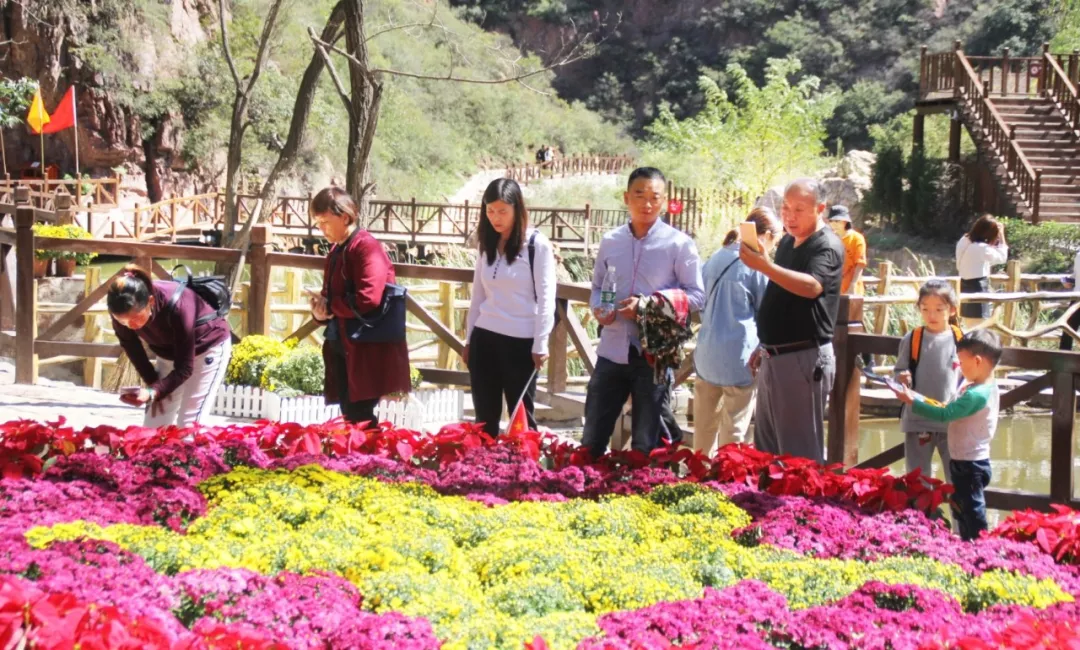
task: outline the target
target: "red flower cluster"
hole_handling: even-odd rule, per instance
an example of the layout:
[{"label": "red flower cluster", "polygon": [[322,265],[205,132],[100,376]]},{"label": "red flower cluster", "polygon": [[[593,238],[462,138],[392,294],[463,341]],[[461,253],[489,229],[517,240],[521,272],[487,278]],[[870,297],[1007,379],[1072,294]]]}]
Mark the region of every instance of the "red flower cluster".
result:
[{"label": "red flower cluster", "polygon": [[1013,511],[990,535],[1018,541],[1035,543],[1040,549],[1054,557],[1058,563],[1080,565],[1080,512],[1059,504],[1053,504],[1053,513],[1043,513],[1030,510]]},{"label": "red flower cluster", "polygon": [[469,422],[446,426],[438,434],[428,435],[384,425],[367,431],[337,420],[318,425],[303,425],[262,421],[252,425],[191,429],[130,427],[124,430],[103,426],[74,431],[61,420],[47,425],[23,420],[0,424],[0,463],[6,477],[32,476],[44,470],[54,458],[92,447],[99,453],[128,458],[173,442],[189,438],[197,444],[252,440],[271,458],[283,458],[298,454],[324,454],[333,458],[362,453],[434,469],[462,459],[471,449],[505,447],[553,469],[591,466],[613,473],[649,468],[666,469],[691,482],[745,483],[777,495],[836,498],[849,501],[873,511],[914,509],[935,513],[954,488],[935,479],[920,476],[917,472],[897,478],[885,469],[845,469],[839,464],[823,467],[807,459],[773,455],[746,445],[727,445],[713,458],[686,448],[664,447],[647,454],[637,451],[617,451],[594,460],[586,448],[548,434],[533,431],[504,435],[494,439]]},{"label": "red flower cluster", "polygon": [[32,584],[10,576],[0,576],[0,648],[35,648],[43,650],[67,650],[73,648],[88,650],[282,650],[282,646],[268,641],[259,634],[239,626],[218,624],[176,640],[153,620],[145,617],[134,618],[124,615],[115,607],[82,603],[69,593],[46,593],[35,588]]},{"label": "red flower cluster", "polygon": [[989,641],[973,636],[939,639],[920,645],[919,650],[1037,650],[1041,649],[1066,650],[1080,650],[1080,629],[1076,628],[1077,621],[1052,621],[1040,620],[1029,614],[1023,614],[1004,629],[993,633],[993,640]]}]

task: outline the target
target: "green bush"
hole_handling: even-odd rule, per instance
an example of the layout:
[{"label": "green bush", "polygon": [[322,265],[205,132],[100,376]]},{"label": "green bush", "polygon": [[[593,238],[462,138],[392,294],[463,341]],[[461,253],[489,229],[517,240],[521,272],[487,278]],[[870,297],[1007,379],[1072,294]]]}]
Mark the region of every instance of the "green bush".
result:
[{"label": "green bush", "polygon": [[[62,226],[67,238],[76,239],[92,239],[92,234],[80,226],[73,224],[68,224]],[[66,253],[61,256],[68,259],[74,258],[78,266],[85,266],[91,263],[97,257],[97,253],[90,252],[88,253]]]},{"label": "green bush", "polygon": [[325,367],[321,351],[313,346],[303,346],[293,350],[285,357],[273,360],[267,365],[262,374],[261,383],[262,388],[287,396],[308,395],[318,395],[324,392]]},{"label": "green bush", "polygon": [[1025,271],[1033,273],[1071,273],[1075,254],[1080,248],[1080,229],[1073,224],[1055,223],[1045,223],[1034,225],[1021,219],[1003,218],[1009,250],[1010,258],[1021,260]]},{"label": "green bush", "polygon": [[227,371],[226,384],[259,387],[261,383],[263,372],[271,362],[283,358],[290,353],[291,346],[270,337],[259,335],[250,335],[245,337],[233,348],[232,355]]}]

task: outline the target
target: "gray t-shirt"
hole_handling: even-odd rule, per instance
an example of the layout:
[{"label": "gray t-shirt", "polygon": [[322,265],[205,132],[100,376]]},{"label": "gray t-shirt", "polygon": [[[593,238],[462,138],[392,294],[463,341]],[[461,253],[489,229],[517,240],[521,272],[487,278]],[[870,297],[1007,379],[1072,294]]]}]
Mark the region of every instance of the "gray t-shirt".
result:
[{"label": "gray t-shirt", "polygon": [[[914,390],[930,398],[946,404],[952,401],[956,396],[960,377],[959,364],[956,353],[955,337],[951,328],[947,328],[943,333],[935,334],[924,329],[916,372],[913,378]],[[911,408],[905,407],[902,412],[901,427],[904,433],[925,432],[946,433],[949,429],[947,423],[927,419],[914,414]],[[897,373],[910,368],[910,354],[913,331],[902,337],[894,370]]]}]

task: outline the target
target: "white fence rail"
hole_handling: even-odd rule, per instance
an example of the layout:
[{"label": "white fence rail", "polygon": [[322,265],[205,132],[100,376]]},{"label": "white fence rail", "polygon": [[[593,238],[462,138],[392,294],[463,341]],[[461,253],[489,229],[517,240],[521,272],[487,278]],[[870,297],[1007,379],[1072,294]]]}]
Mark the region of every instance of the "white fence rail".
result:
[{"label": "white fence rail", "polygon": [[[223,385],[216,396],[213,414],[233,418],[258,419],[305,424],[321,423],[340,416],[340,409],[337,405],[326,406],[322,396],[304,396],[293,398],[284,398],[272,392],[248,386]],[[389,422],[398,427],[421,431],[435,431],[443,425],[462,421],[464,414],[464,391],[452,389],[418,390],[402,400],[382,400],[375,409],[376,415],[380,422]]]}]

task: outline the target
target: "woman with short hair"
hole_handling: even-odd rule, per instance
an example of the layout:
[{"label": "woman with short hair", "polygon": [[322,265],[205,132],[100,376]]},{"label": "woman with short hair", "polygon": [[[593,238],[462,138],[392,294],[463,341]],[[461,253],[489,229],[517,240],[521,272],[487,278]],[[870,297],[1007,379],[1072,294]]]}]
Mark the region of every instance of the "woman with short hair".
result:
[{"label": "woman with short hair", "polygon": [[407,343],[403,334],[400,341],[374,342],[352,339],[349,335],[349,321],[374,314],[383,303],[387,285],[396,282],[395,270],[382,244],[360,225],[357,204],[347,192],[337,187],[327,187],[313,197],[308,211],[332,247],[325,261],[322,291],[310,295],[312,316],[319,322],[327,324],[323,353],[326,368],[324,396],[327,404],[339,404],[344,419],[351,423],[375,423],[375,408],[385,394],[410,392],[410,375]]},{"label": "woman with short hair", "polygon": [[[961,281],[960,288],[962,293],[989,293],[991,289],[989,278],[993,266],[1003,264],[1007,261],[1008,253],[1004,226],[989,214],[983,214],[972,226],[968,233],[962,236],[956,246],[956,264]],[[992,310],[989,303],[964,301],[961,295],[960,315],[964,320],[965,329],[969,329],[984,320],[990,317]]]}]

